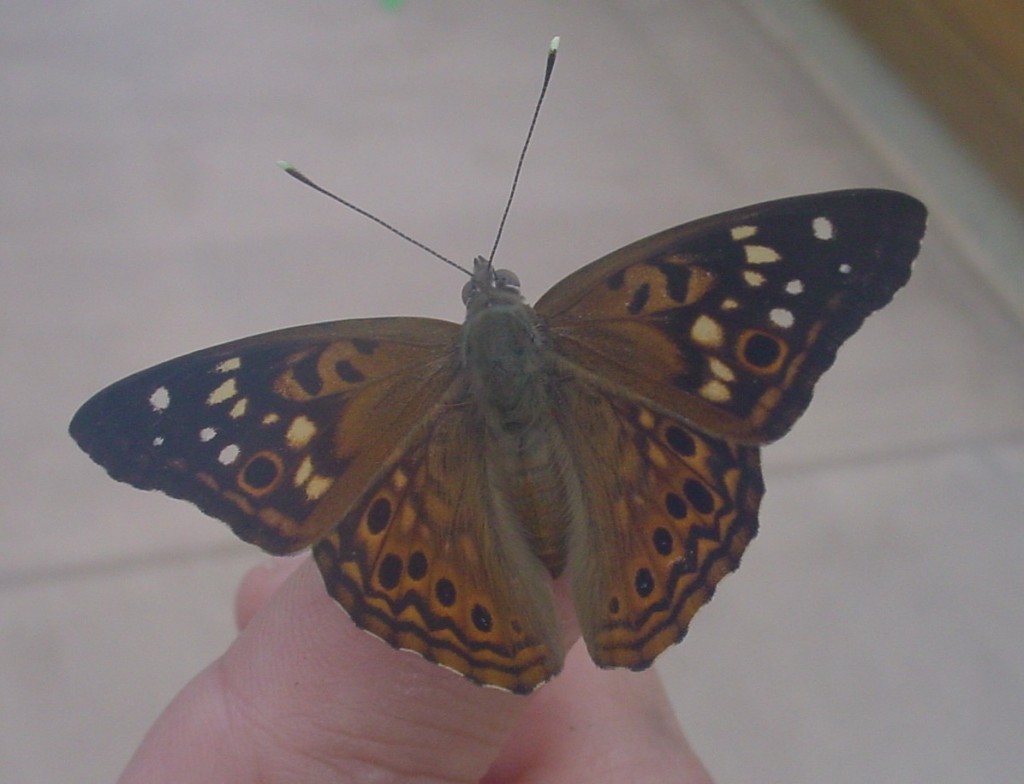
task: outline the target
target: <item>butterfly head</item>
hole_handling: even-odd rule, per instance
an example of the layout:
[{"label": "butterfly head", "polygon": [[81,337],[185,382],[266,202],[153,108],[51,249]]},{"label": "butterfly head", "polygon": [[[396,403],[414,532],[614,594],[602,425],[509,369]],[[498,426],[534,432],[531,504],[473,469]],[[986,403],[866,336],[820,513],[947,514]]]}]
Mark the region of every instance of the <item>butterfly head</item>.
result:
[{"label": "butterfly head", "polygon": [[503,269],[495,270],[487,259],[479,255],[474,261],[474,270],[471,278],[464,286],[462,292],[462,300],[467,309],[467,315],[472,314],[499,304],[520,304],[524,301],[520,291],[520,281],[515,273]]}]

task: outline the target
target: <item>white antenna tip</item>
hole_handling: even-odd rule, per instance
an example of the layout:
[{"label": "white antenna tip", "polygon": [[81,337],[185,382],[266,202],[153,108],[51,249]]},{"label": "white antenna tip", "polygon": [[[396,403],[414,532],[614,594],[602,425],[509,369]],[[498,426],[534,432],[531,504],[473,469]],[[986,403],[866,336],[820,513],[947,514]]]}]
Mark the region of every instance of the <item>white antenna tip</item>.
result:
[{"label": "white antenna tip", "polygon": [[560,36],[554,36],[549,45],[549,52],[552,53],[557,52],[560,42]]},{"label": "white antenna tip", "polygon": [[295,167],[289,162],[284,160],[280,160],[276,162],[278,166],[282,169],[287,172],[294,170]]}]

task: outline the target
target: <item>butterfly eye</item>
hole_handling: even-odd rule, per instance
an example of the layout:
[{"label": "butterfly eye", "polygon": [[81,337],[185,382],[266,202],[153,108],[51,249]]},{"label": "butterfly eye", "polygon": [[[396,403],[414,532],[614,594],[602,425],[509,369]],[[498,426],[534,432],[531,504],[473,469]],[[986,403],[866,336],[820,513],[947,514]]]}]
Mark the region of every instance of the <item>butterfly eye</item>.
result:
[{"label": "butterfly eye", "polygon": [[477,284],[474,280],[470,280],[463,286],[461,294],[462,301],[464,305],[468,305],[471,299],[479,292],[479,288]]},{"label": "butterfly eye", "polygon": [[494,272],[494,281],[497,288],[512,289],[518,291],[521,285],[518,276],[510,270],[501,269]]}]

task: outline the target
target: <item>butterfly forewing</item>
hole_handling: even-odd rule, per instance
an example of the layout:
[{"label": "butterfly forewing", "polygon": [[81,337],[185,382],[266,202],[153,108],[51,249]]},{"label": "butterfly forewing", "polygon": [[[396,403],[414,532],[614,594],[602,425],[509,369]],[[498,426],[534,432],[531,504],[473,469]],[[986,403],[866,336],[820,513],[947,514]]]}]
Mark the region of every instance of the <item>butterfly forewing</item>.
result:
[{"label": "butterfly forewing", "polygon": [[859,328],[865,317],[886,303],[907,280],[924,231],[925,209],[918,201],[901,193],[879,190],[853,190],[798,197],[748,207],[679,226],[620,249],[567,277],[541,298],[535,309],[547,322],[555,350],[603,385],[621,390],[679,416],[708,433],[750,443],[764,443],[783,435],[808,406],[814,383],[833,362],[839,345]]},{"label": "butterfly forewing", "polygon": [[238,536],[276,554],[308,547],[336,523],[399,449],[413,427],[438,400],[456,372],[457,325],[429,319],[371,319],[329,323],[276,331],[203,350],[138,373],[101,391],[80,408],[69,429],[78,444],[115,479],[191,501],[202,510],[229,523]]}]

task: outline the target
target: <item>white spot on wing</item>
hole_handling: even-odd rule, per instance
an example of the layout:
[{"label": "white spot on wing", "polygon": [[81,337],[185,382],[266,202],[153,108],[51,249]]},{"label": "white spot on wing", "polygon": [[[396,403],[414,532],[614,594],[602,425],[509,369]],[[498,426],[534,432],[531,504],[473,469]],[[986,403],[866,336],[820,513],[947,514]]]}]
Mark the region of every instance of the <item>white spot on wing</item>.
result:
[{"label": "white spot on wing", "polygon": [[328,477],[319,475],[314,475],[306,484],[305,492],[309,500],[316,500],[323,496],[331,486],[334,480]]},{"label": "white spot on wing", "polygon": [[162,411],[167,409],[170,404],[170,394],[168,389],[164,386],[160,386],[152,392],[149,398],[150,405],[154,411]]},{"label": "white spot on wing", "polygon": [[291,422],[286,433],[286,440],[293,449],[299,449],[307,445],[317,432],[317,428],[314,422],[304,415],[299,415]]},{"label": "white spot on wing", "polygon": [[739,241],[754,236],[757,231],[757,227],[750,225],[740,225],[732,228],[730,233],[733,240]]},{"label": "white spot on wing", "polygon": [[785,291],[792,295],[802,294],[804,290],[804,285],[801,280],[795,279],[788,282],[785,287]]},{"label": "white spot on wing", "polygon": [[831,220],[824,216],[820,216],[813,219],[812,224],[812,229],[815,237],[820,240],[831,240],[834,236],[834,226]]},{"label": "white spot on wing", "polygon": [[224,373],[236,370],[241,367],[241,359],[238,357],[234,357],[223,361],[215,367],[215,372]]},{"label": "white spot on wing", "polygon": [[731,368],[720,360],[713,357],[708,360],[710,371],[719,379],[726,382],[731,382],[735,381],[735,375]]},{"label": "white spot on wing", "polygon": [[717,402],[721,403],[726,402],[731,398],[731,393],[727,385],[717,380],[710,380],[703,385],[699,391],[702,397],[712,402]]},{"label": "white spot on wing", "polygon": [[706,315],[701,315],[695,320],[691,330],[691,336],[696,342],[706,346],[716,347],[721,345],[724,339],[724,335],[721,325]]},{"label": "white spot on wing", "polygon": [[218,456],[218,462],[226,466],[230,465],[236,461],[240,454],[240,448],[235,444],[230,444],[222,449]]},{"label": "white spot on wing", "polygon": [[237,387],[235,378],[233,377],[224,381],[224,382],[209,394],[207,401],[207,405],[215,405],[223,402],[237,395]]},{"label": "white spot on wing", "polygon": [[307,454],[300,463],[294,475],[294,483],[296,487],[300,487],[308,481],[313,474],[313,466],[311,457]]},{"label": "white spot on wing", "polygon": [[164,442],[164,437],[160,436],[156,436],[152,441],[152,446],[157,447],[162,446]]},{"label": "white spot on wing", "polygon": [[760,273],[751,271],[747,271],[743,273],[743,280],[751,287],[760,287],[765,281],[765,276]]},{"label": "white spot on wing", "polygon": [[792,312],[783,308],[775,308],[770,311],[769,316],[770,320],[777,326],[783,328],[790,328],[794,323],[794,317]]},{"label": "white spot on wing", "polygon": [[212,427],[206,427],[200,430],[199,435],[200,440],[204,442],[208,442],[214,438],[217,433],[216,429]]},{"label": "white spot on wing", "polygon": [[839,272],[843,274],[849,274],[852,270],[851,265],[847,263],[843,263],[838,268]]},{"label": "white spot on wing", "polygon": [[772,263],[780,260],[781,256],[773,249],[769,247],[761,245],[745,245],[746,262],[750,264],[759,264]]},{"label": "white spot on wing", "polygon": [[233,406],[228,415],[233,419],[237,419],[244,415],[247,409],[248,402],[248,398],[240,398]]}]

